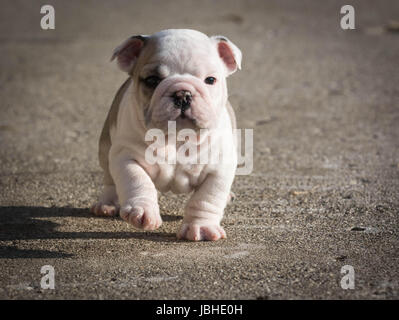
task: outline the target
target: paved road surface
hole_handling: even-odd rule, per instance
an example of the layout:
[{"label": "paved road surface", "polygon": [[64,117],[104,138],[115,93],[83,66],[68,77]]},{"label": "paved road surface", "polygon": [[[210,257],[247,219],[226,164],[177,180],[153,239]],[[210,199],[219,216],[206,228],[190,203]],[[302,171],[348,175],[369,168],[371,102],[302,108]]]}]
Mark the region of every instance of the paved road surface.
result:
[{"label": "paved road surface", "polygon": [[[51,1],[56,11],[56,30],[40,30],[40,1],[2,1],[0,13],[0,259],[0,299],[63,299],[87,298],[172,299],[296,299],[300,298],[375,299],[399,298],[398,246],[399,196],[399,33],[384,27],[392,20],[399,19],[399,1],[350,1],[356,9],[356,30],[343,31],[339,26],[341,1],[200,1],[139,1]],[[160,199],[164,224],[157,232],[144,232],[134,229],[121,220],[91,217],[87,209],[94,201],[100,188],[102,175],[97,160],[97,141],[104,118],[115,93],[126,77],[109,60],[113,48],[130,35],[141,33],[149,34],[165,28],[194,28],[209,34],[223,34],[232,39],[243,51],[243,69],[229,79],[229,93],[238,117],[239,128],[254,128],[254,169],[251,175],[237,177],[233,187],[238,199],[227,208],[223,223],[229,238],[220,242],[190,243],[175,240],[175,233],[181,222],[184,197],[163,194]],[[52,264],[56,272],[56,290],[41,290],[40,267]],[[340,285],[343,265],[352,265],[355,272],[355,290],[343,290]]]}]

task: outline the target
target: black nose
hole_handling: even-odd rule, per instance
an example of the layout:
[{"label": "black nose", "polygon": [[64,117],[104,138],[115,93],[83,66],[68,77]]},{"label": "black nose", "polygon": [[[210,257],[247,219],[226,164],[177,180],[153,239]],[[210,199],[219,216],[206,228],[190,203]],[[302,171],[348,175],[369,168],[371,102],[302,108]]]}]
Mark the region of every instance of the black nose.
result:
[{"label": "black nose", "polygon": [[186,90],[181,90],[175,92],[172,97],[173,97],[174,104],[176,108],[181,109],[182,113],[183,112],[189,108],[192,100],[192,95],[190,91]]}]

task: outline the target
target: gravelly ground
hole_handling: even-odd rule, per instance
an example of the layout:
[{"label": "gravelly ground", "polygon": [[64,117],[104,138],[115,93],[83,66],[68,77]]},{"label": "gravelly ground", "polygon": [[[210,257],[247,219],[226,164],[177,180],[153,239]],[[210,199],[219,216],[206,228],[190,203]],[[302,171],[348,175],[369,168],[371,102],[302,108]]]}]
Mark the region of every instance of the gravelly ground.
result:
[{"label": "gravelly ground", "polygon": [[[342,31],[339,25],[341,1],[201,1],[146,1],[139,4],[127,1],[50,1],[56,9],[56,29],[48,32],[39,28],[41,1],[2,1],[0,13],[0,263],[0,299],[96,299],[100,298],[161,299],[257,299],[327,299],[397,299],[399,295],[398,245],[399,187],[399,34],[383,29],[388,22],[399,18],[399,1],[350,1],[356,11],[356,30]],[[220,242],[190,243],[175,240],[175,233],[181,221],[184,198],[166,194],[159,199],[165,224],[156,232],[137,231],[119,219],[92,218],[87,209],[95,199],[100,188],[102,175],[97,162],[97,140],[113,95],[126,77],[108,60],[113,48],[131,34],[150,33],[170,27],[198,29],[208,34],[225,34],[243,50],[243,70],[228,79],[231,101],[237,113],[239,128],[254,128],[254,170],[250,176],[237,176],[233,187],[238,199],[227,208],[223,223],[229,238]],[[40,267],[47,264],[54,266],[56,271],[56,290],[40,290]],[[349,264],[355,269],[355,290],[342,290],[340,268]]]}]

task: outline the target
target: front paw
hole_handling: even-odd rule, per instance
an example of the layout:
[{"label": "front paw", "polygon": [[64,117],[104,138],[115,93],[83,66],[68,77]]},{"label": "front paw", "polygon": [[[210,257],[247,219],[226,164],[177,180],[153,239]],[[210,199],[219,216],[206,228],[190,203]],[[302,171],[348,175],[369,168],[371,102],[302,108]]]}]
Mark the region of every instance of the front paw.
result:
[{"label": "front paw", "polygon": [[134,199],[130,199],[120,210],[120,215],[122,219],[136,227],[141,229],[148,230],[154,230],[160,227],[162,223],[162,220],[159,212],[159,208],[158,204],[148,201],[149,202],[138,201]]},{"label": "front paw", "polygon": [[194,222],[190,223],[183,223],[181,228],[177,235],[177,239],[184,239],[194,241],[204,241],[202,240],[215,241],[221,239],[226,238],[226,233],[222,227],[218,224],[211,224],[213,223],[205,224],[197,224]]}]

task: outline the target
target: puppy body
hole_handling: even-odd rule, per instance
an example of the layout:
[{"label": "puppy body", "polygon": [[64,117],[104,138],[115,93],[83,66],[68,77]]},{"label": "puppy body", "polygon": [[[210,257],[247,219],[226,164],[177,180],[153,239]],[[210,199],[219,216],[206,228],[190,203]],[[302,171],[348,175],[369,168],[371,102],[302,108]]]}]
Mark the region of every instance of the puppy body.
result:
[{"label": "puppy body", "polygon": [[[127,71],[131,75],[118,92],[111,107],[100,138],[100,164],[104,171],[104,191],[99,201],[92,209],[95,214],[113,215],[119,211],[122,218],[137,227],[149,230],[157,229],[161,224],[157,195],[157,190],[164,192],[169,191],[176,193],[193,193],[186,206],[184,220],[177,237],[192,240],[216,240],[227,236],[220,224],[234,177],[237,163],[236,147],[232,129],[236,127],[234,113],[227,99],[226,77],[238,68],[241,60],[241,54],[237,48],[225,38],[219,37],[210,38],[199,32],[191,30],[166,30],[151,36],[132,37],[116,49],[114,56],[118,58],[118,63],[122,70]],[[191,129],[197,132],[195,144],[199,154],[209,153],[210,149],[220,157],[230,161],[221,161],[214,163],[181,163],[175,159],[178,151],[184,142],[179,139],[179,132],[183,129]],[[148,129],[159,129],[166,134],[165,144],[157,149],[157,153],[165,156],[166,161],[161,163],[149,163],[146,159],[148,149],[152,141],[146,141]],[[176,107],[176,92],[190,92],[190,105],[185,109]],[[149,79],[153,81],[154,73],[160,82],[153,88],[148,86]],[[176,126],[176,134],[167,130],[171,120]],[[209,76],[217,80],[214,85],[204,84],[204,79],[209,80]]]}]

